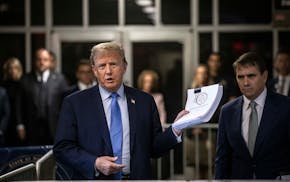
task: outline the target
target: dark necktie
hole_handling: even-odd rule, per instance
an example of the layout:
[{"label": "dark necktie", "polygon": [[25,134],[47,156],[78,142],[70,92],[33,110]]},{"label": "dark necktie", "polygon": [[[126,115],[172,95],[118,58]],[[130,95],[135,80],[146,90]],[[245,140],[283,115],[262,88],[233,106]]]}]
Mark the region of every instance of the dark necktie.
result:
[{"label": "dark necktie", "polygon": [[47,90],[46,83],[44,83],[43,78],[43,73],[41,76],[41,81],[39,83],[39,96],[38,100],[39,104],[39,117],[42,118],[47,118],[47,95],[48,97],[47,92],[48,94]]},{"label": "dark necktie", "polygon": [[[122,147],[123,131],[122,124],[121,113],[119,105],[117,99],[118,101],[118,96],[116,93],[112,93],[111,96],[111,117],[110,132],[110,136],[113,150],[114,156],[117,156],[118,158],[116,162],[116,163],[121,164],[122,164]],[[121,171],[115,174],[115,179],[121,179]]]},{"label": "dark necktie", "polygon": [[249,106],[251,109],[250,117],[249,120],[248,137],[248,148],[251,155],[252,156],[253,156],[255,144],[257,134],[258,130],[258,116],[257,112],[256,107],[257,104],[253,101],[251,101],[249,105]]}]

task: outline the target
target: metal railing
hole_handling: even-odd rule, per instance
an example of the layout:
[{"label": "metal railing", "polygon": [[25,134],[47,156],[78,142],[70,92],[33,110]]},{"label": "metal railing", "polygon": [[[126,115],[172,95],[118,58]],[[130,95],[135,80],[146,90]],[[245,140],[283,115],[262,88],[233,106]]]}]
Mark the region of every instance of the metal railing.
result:
[{"label": "metal railing", "polygon": [[[169,155],[170,165],[168,166],[162,166],[162,160],[167,160],[163,158],[157,159],[157,179],[162,179],[162,168],[165,167],[170,168],[170,172],[169,177],[171,179],[192,180],[203,179],[213,179],[214,173],[214,160],[215,156],[216,140],[218,124],[214,124],[208,123],[210,124],[203,124],[192,127],[187,129],[183,132],[182,155],[181,159],[183,164],[182,169],[183,172],[180,174],[176,174],[174,170],[175,165],[181,164],[182,162],[174,161],[174,154],[175,156],[174,150],[171,150]],[[169,125],[165,125],[164,128],[170,127]]]},{"label": "metal railing", "polygon": [[0,181],[6,182],[11,181],[21,181],[25,180],[30,181],[35,180],[37,179],[36,174],[36,169],[35,164],[31,163],[31,164],[26,165],[22,167],[12,171],[1,176],[0,177]]}]

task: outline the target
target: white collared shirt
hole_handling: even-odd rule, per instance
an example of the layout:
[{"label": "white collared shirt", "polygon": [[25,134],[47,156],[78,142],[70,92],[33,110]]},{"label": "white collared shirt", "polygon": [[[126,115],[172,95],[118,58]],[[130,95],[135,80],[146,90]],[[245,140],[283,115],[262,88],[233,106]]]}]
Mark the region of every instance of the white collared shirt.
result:
[{"label": "white collared shirt", "polygon": [[94,81],[91,83],[93,84],[87,85],[79,81],[77,83],[79,90],[84,90],[92,87],[96,85],[96,82]]},{"label": "white collared shirt", "polygon": [[[122,157],[122,164],[126,166],[122,169],[123,174],[130,174],[130,131],[129,122],[128,109],[126,96],[124,91],[124,87],[122,84],[121,87],[118,89],[117,94],[119,95],[118,99],[118,103],[120,107],[122,121],[123,133]],[[110,109],[111,101],[111,94],[113,94],[109,92],[99,85],[100,94],[102,99],[104,109],[109,130],[110,130],[111,118],[111,107]]]},{"label": "white collared shirt", "polygon": [[[242,135],[247,145],[248,143],[248,134],[249,120],[251,112],[251,107],[250,109],[249,105],[251,101],[243,95],[243,100],[242,117]],[[260,125],[261,120],[265,103],[267,92],[266,86],[261,94],[254,100],[256,103],[256,108],[258,116],[258,125]]]},{"label": "white collared shirt", "polygon": [[[283,76],[279,75],[278,77],[278,81],[277,88],[276,88],[278,92],[279,93],[283,95],[288,96],[289,89],[290,85],[290,75],[288,75],[284,77]],[[284,89],[281,91],[280,91],[282,86],[282,82],[283,78],[285,79],[284,85]]]},{"label": "white collared shirt", "polygon": [[[37,76],[37,80],[40,82],[44,81],[42,82],[45,83],[46,83],[50,75],[50,70],[49,69],[45,70],[42,74],[41,76],[41,73],[37,72],[36,74]],[[42,75],[42,79],[41,77]]]}]

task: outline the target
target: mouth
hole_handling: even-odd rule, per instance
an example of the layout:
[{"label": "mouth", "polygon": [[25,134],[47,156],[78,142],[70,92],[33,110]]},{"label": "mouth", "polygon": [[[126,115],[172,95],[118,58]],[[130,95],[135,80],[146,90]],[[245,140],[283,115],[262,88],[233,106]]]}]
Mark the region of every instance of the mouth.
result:
[{"label": "mouth", "polygon": [[105,78],[106,82],[111,83],[114,81],[113,78],[106,78],[106,80]]}]

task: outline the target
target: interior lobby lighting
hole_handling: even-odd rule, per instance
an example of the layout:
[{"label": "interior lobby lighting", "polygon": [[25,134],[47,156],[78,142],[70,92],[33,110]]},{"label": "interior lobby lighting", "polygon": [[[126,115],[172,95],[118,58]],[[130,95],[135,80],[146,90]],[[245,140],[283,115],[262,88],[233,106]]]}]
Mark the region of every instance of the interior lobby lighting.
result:
[{"label": "interior lobby lighting", "polygon": [[136,0],[136,4],[140,6],[151,6],[152,5],[152,1],[150,0]]}]

